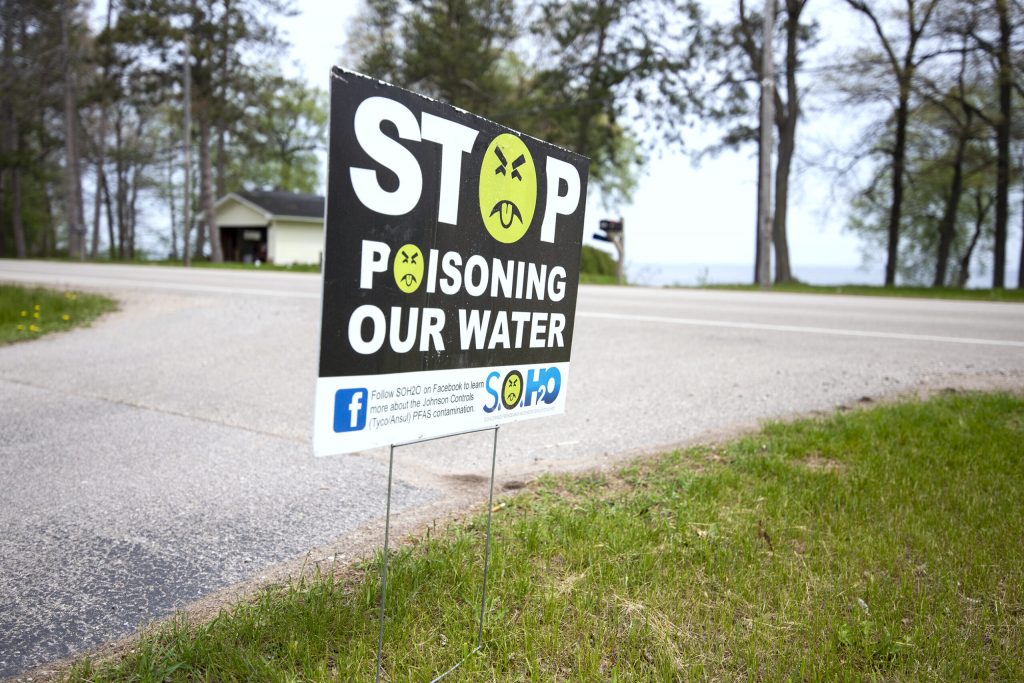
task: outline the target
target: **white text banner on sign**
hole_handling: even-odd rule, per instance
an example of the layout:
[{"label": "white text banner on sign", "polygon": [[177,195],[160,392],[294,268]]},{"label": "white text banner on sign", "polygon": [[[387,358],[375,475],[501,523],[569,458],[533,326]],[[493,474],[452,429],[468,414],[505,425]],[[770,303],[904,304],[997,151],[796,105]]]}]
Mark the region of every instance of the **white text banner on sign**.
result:
[{"label": "white text banner on sign", "polygon": [[465,432],[517,420],[563,413],[565,409],[583,231],[588,164],[584,158],[450,106],[358,74],[334,68],[331,81],[331,112],[319,373],[315,401],[314,453],[326,455]]}]

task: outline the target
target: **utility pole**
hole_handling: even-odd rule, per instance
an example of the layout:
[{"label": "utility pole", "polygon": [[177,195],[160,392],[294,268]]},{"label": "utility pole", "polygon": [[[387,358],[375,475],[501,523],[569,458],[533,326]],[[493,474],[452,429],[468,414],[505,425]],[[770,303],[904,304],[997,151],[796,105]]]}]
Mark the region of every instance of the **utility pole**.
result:
[{"label": "utility pole", "polygon": [[773,145],[774,105],[775,88],[774,75],[774,64],[772,47],[776,10],[775,0],[766,0],[764,13],[761,70],[761,102],[760,131],[758,225],[757,244],[757,283],[763,289],[769,289],[771,285],[771,257],[773,222],[771,207],[771,164]]},{"label": "utility pole", "polygon": [[185,267],[190,267],[191,263],[190,235],[191,221],[191,94],[191,50],[190,37],[186,34],[185,41],[184,80],[184,193],[183,259]]}]

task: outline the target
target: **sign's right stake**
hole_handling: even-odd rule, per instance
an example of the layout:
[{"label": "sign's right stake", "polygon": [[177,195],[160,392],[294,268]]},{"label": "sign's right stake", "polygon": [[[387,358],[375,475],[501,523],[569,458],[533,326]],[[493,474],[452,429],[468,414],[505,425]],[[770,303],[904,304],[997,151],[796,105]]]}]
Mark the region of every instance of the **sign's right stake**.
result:
[{"label": "sign's right stake", "polygon": [[495,476],[496,454],[499,427],[495,426],[494,433],[492,455],[492,465],[490,481],[490,488],[488,504],[488,514],[485,541],[485,550],[483,570],[483,581],[478,636],[478,649],[482,648],[482,640],[487,592],[488,570],[490,550],[491,534],[491,520],[493,512],[493,496]]},{"label": "sign's right stake", "polygon": [[376,663],[375,683],[379,683],[381,675],[384,631],[385,623],[385,606],[387,582],[387,574],[389,543],[390,514],[392,485],[392,478],[394,459],[394,443],[389,448],[389,461],[386,508],[384,548],[382,559],[381,590],[378,645]]}]

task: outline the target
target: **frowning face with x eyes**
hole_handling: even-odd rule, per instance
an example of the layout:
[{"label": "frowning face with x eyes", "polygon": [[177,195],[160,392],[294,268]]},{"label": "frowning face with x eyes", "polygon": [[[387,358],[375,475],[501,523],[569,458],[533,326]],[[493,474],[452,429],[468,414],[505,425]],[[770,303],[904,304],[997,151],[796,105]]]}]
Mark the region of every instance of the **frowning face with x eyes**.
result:
[{"label": "frowning face with x eyes", "polygon": [[529,150],[520,138],[510,133],[505,133],[497,136],[488,147],[481,166],[479,193],[481,216],[488,231],[497,241],[509,244],[517,241],[528,231],[535,212],[537,196],[537,182],[535,166]]}]

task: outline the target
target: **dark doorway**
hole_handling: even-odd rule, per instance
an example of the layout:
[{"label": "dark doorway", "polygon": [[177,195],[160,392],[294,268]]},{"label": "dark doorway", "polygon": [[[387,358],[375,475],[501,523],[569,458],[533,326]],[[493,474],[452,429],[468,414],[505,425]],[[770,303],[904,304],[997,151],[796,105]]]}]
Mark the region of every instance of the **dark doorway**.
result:
[{"label": "dark doorway", "polygon": [[267,228],[260,226],[251,227],[228,227],[220,228],[223,253],[226,261],[245,263],[267,262]]}]

